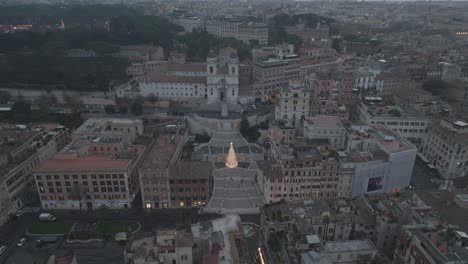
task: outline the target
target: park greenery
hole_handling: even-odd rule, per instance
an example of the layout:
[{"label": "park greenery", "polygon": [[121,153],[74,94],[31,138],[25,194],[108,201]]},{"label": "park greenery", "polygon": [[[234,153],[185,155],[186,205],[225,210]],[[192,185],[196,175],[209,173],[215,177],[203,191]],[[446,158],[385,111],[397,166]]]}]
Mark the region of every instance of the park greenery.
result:
[{"label": "park greenery", "polygon": [[232,38],[227,38],[223,39],[215,37],[204,30],[194,30],[193,32],[177,37],[177,41],[184,44],[185,48],[182,49],[185,53],[188,58],[192,60],[197,60],[201,61],[205,59],[209,52],[212,51],[216,53],[221,49],[226,47],[230,47],[234,48],[238,50],[238,55],[240,60],[249,59],[251,55],[250,51],[251,47],[257,44],[253,41],[249,44],[243,43],[242,41]]},{"label": "park greenery", "polygon": [[302,39],[295,35],[288,34],[286,31],[286,26],[292,26],[296,25],[300,23],[304,23],[308,27],[316,27],[318,23],[330,25],[334,21],[332,19],[309,13],[309,14],[292,15],[284,14],[275,15],[269,24],[269,38],[270,44],[278,44],[287,43],[294,44],[295,47],[299,47],[302,42]]},{"label": "park greenery", "polygon": [[422,86],[423,88],[424,89],[432,93],[432,95],[437,96],[441,95],[446,92],[449,87],[449,85],[446,81],[439,79],[429,79],[425,81]]},{"label": "park greenery", "polygon": [[[106,91],[113,80],[126,81],[126,69],[130,62],[126,59],[114,55],[119,52],[121,46],[130,45],[155,45],[163,47],[166,52],[173,50],[184,52],[189,60],[204,60],[210,51],[216,52],[223,48],[229,46],[238,49],[238,53],[241,60],[250,58],[250,48],[259,45],[253,41],[248,44],[232,38],[224,39],[218,38],[202,30],[182,34],[183,28],[161,17],[144,15],[141,11],[121,5],[76,5],[60,6],[27,5],[6,7],[0,10],[0,24],[33,24],[32,30],[0,35],[0,84],[18,88],[25,87],[35,89],[43,89],[47,88],[85,91],[90,90],[99,90]],[[83,50],[94,51],[95,56],[81,57],[69,56],[69,50]],[[65,24],[65,28],[59,28],[62,20]]]},{"label": "park greenery", "polygon": [[259,128],[257,125],[251,126],[248,120],[245,117],[241,120],[240,125],[240,132],[244,138],[245,138],[250,142],[256,142],[260,136],[259,129]]},{"label": "park greenery", "polygon": [[[68,7],[32,5],[31,6],[7,7],[0,9],[0,23],[11,24],[33,24],[33,30],[0,35],[0,70],[0,84],[28,84],[30,88],[42,88],[47,85],[57,88],[80,90],[108,90],[111,80],[124,80],[126,76],[125,71],[130,62],[125,59],[113,56],[122,45],[135,45],[142,44],[159,45],[166,49],[171,48],[177,33],[183,30],[180,26],[174,24],[163,18],[154,16],[144,16],[139,12],[124,6],[103,6],[99,5],[87,6],[66,6]],[[78,58],[66,56],[69,49],[81,49],[94,51],[97,56],[86,58]],[[62,18],[65,19],[65,29],[59,29],[57,25]]]},{"label": "park greenery", "polygon": [[55,122],[66,126],[73,129],[82,124],[83,120],[80,115],[81,102],[76,97],[66,96],[64,97],[65,103],[70,109],[71,113],[64,113],[54,112],[51,105],[55,105],[57,99],[52,96],[41,96],[38,100],[37,105],[33,106],[23,98],[20,96],[13,98],[8,92],[2,91],[0,95],[5,95],[5,97],[10,98],[15,101],[12,105],[11,110],[0,114],[0,119],[13,123],[25,124],[35,122]]}]

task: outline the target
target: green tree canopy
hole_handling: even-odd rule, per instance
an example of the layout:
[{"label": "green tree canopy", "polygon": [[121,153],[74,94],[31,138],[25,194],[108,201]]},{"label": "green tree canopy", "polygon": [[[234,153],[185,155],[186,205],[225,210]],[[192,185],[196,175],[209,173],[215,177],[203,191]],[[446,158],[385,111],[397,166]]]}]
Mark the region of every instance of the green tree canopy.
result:
[{"label": "green tree canopy", "polygon": [[134,115],[139,115],[143,114],[143,108],[141,103],[139,102],[133,102],[131,105],[131,113]]},{"label": "green tree canopy", "polygon": [[424,82],[422,86],[423,88],[424,89],[430,92],[434,95],[437,96],[442,94],[449,88],[449,84],[446,82],[442,80],[438,79],[428,79],[428,80]]},{"label": "green tree canopy", "polygon": [[29,123],[31,120],[31,116],[32,112],[31,109],[31,105],[22,100],[14,103],[10,112],[10,120],[15,123]]}]

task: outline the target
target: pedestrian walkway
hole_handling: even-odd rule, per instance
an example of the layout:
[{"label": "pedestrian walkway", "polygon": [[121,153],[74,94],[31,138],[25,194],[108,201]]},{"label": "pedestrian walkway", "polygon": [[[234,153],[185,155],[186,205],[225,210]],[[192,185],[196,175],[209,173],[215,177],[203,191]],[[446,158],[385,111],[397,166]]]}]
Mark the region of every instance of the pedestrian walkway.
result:
[{"label": "pedestrian walkway", "polygon": [[38,206],[33,207],[27,206],[22,209],[22,213],[37,213],[42,209],[40,208],[42,207]]},{"label": "pedestrian walkway", "polygon": [[214,184],[213,194],[208,205],[207,210],[213,212],[224,214],[236,213],[245,214],[257,214],[264,202],[258,190],[255,180],[256,171],[243,168],[236,168],[232,169],[226,168],[218,169],[213,172]]}]

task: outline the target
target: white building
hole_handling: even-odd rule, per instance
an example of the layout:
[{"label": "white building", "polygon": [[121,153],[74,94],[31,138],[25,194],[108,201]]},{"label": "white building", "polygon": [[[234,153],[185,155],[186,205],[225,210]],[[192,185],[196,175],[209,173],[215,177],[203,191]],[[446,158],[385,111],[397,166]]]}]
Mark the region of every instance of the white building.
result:
[{"label": "white building", "polygon": [[214,54],[209,54],[207,61],[207,102],[210,103],[225,101],[235,104],[238,102],[239,84],[239,63],[237,53],[237,51],[231,48],[227,48],[222,50],[221,49],[219,56],[215,56]]},{"label": "white building", "polygon": [[163,230],[157,232],[156,236],[157,252],[160,257],[160,261],[165,264],[170,264],[174,263],[183,264],[189,264],[193,263],[192,258],[192,251],[193,241],[192,234],[181,231],[171,230]]},{"label": "white building", "polygon": [[468,173],[468,123],[461,121],[446,120],[442,119],[434,123],[429,131],[428,138],[422,150],[422,152],[429,161],[429,163],[437,169],[441,173],[444,178],[449,179],[457,177],[465,177]]},{"label": "white building", "polygon": [[409,106],[393,105],[385,104],[384,100],[380,97],[365,97],[358,106],[359,116],[361,121],[367,124],[380,124],[388,127],[412,143],[419,147],[427,136],[427,130],[430,124],[430,119]]},{"label": "white building", "polygon": [[203,22],[201,18],[197,17],[181,17],[173,21],[175,22],[175,23],[183,27],[185,32],[191,32],[195,29],[200,28],[203,26]]},{"label": "white building", "polygon": [[368,193],[381,193],[397,191],[409,186],[417,151],[416,147],[394,132],[382,125],[373,125],[369,126],[353,126],[348,132],[347,138],[348,138],[347,150],[338,152],[341,160],[341,171],[344,172],[348,170],[353,172],[351,197],[359,197]]},{"label": "white building", "polygon": [[310,107],[310,92],[305,89],[299,81],[291,81],[288,87],[282,89],[279,101],[275,108],[275,120],[284,120],[290,123],[294,127],[300,124],[300,120],[303,119],[309,115]]},{"label": "white building", "polygon": [[248,43],[252,40],[257,40],[260,45],[268,45],[268,28],[267,24],[263,23],[255,22],[248,22],[237,19],[226,18],[222,17],[212,17],[214,18],[207,19],[205,25],[207,32],[218,37],[223,38],[228,38],[232,37],[242,41]]},{"label": "white building", "polygon": [[200,63],[181,64],[171,63],[163,65],[142,78],[139,82],[139,92],[141,96],[145,97],[151,94],[161,98],[176,100],[206,99],[206,103],[213,103],[222,101],[226,101],[236,105],[238,101],[239,83],[239,64],[236,49],[227,48],[220,51],[219,57],[211,53],[208,57],[206,63]]},{"label": "white building", "polygon": [[328,139],[335,149],[343,149],[345,142],[346,131],[339,116],[329,116],[319,115],[312,117],[306,117],[303,126],[303,134],[305,138],[316,139]]},{"label": "white building", "polygon": [[327,254],[331,259],[332,263],[336,264],[341,263],[358,263],[358,258],[361,256],[369,256],[369,259],[372,260],[378,252],[378,250],[369,238],[364,240],[337,241],[335,242],[325,242],[324,249]]}]

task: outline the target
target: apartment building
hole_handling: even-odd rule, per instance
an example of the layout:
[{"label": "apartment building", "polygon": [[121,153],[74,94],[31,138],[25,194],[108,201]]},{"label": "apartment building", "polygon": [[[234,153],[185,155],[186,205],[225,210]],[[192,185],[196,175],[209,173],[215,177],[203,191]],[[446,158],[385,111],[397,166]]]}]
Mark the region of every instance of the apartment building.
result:
[{"label": "apartment building", "polygon": [[369,260],[373,260],[378,251],[374,244],[373,244],[371,240],[368,239],[364,240],[356,240],[340,242],[326,242],[324,247],[333,264],[343,263],[355,263],[359,261],[363,258]]},{"label": "apartment building", "polygon": [[54,156],[44,162],[33,171],[42,206],[45,209],[80,209],[93,210],[105,206],[112,209],[128,208],[130,207],[139,188],[138,175],[136,171],[140,160],[144,153],[145,147],[141,145],[128,145],[124,137],[115,137],[102,136],[93,138],[85,137],[75,140]]},{"label": "apartment building", "polygon": [[336,50],[328,47],[324,47],[316,45],[310,43],[306,43],[299,48],[300,72],[300,79],[303,80],[308,76],[315,73],[336,70],[340,67],[344,66],[347,57],[340,56],[336,51]]},{"label": "apartment building", "polygon": [[274,145],[279,147],[282,144],[288,144],[292,143],[295,139],[297,133],[295,128],[293,127],[285,121],[276,121],[274,122],[270,122],[269,124],[268,133],[268,137],[270,141],[270,143]]},{"label": "apartment building", "polygon": [[253,62],[254,96],[263,100],[273,98],[281,92],[282,88],[287,87],[290,81],[297,80],[299,79],[300,64],[298,55],[287,53],[278,53],[274,55],[258,58]]},{"label": "apartment building", "polygon": [[156,247],[158,250],[157,254],[163,257],[164,260],[164,264],[179,263],[184,264],[189,264],[193,263],[192,258],[192,254],[193,238],[191,233],[187,233],[182,231],[170,230],[161,230],[156,233]]},{"label": "apartment building", "polygon": [[234,38],[249,44],[251,40],[256,40],[259,44],[263,46],[268,44],[268,28],[267,24],[258,22],[248,21],[243,19],[220,17],[213,17],[206,19],[205,24],[206,31],[211,34],[221,38]]},{"label": "apartment building", "polygon": [[335,149],[339,150],[344,148],[345,144],[346,131],[343,125],[342,119],[338,116],[332,116],[316,115],[318,116],[306,117],[303,124],[303,137],[311,139],[328,139]]},{"label": "apartment building", "polygon": [[288,86],[283,88],[279,96],[279,103],[275,107],[275,120],[283,120],[295,127],[300,125],[302,120],[309,115],[310,110],[311,96],[309,91],[298,81],[291,81]]},{"label": "apartment building", "polygon": [[398,246],[394,255],[396,260],[400,263],[408,264],[413,263],[430,264],[434,263],[447,264],[457,263],[458,264],[464,264],[468,263],[468,250],[466,249],[467,243],[466,239],[468,236],[465,232],[458,231],[454,228],[450,228],[443,230],[439,230],[435,228],[431,228],[414,226],[404,226],[398,237]]},{"label": "apartment building", "polygon": [[213,167],[211,162],[199,161],[190,161],[180,160],[180,155],[188,137],[186,129],[176,132],[167,131],[158,138],[150,148],[149,152],[140,169],[140,181],[143,205],[145,209],[172,208],[202,207],[207,204],[211,196],[212,184],[212,174]]},{"label": "apartment building", "polygon": [[30,202],[28,193],[35,189],[32,185],[34,181],[32,175],[33,170],[42,162],[52,156],[67,143],[69,142],[70,138],[67,127],[53,124],[46,124],[36,127],[14,126],[7,125],[2,127],[0,131],[0,165],[1,183],[0,208],[3,213],[0,217],[0,226],[4,223],[19,209],[26,203]]},{"label": "apartment building", "polygon": [[257,177],[259,188],[265,199],[266,203],[270,203],[277,202],[283,199],[289,201],[319,198],[331,199],[340,196],[339,189],[340,182],[339,173],[339,165],[338,160],[334,158],[332,146],[327,142],[308,140],[300,140],[296,139],[290,146],[284,145],[276,146],[272,144],[271,155],[275,160],[271,161],[258,162],[260,171]]},{"label": "apartment building", "polygon": [[440,119],[435,121],[434,121],[429,131],[427,139],[422,149],[422,154],[428,159],[429,163],[437,169],[445,179],[449,179],[466,176],[468,172],[468,123],[461,120]]},{"label": "apartment building", "polygon": [[426,69],[426,74],[428,78],[437,79],[441,79],[447,81],[461,80],[462,78],[462,67],[456,64],[445,62],[438,62],[437,64],[429,66],[427,70]]},{"label": "apartment building", "polygon": [[359,91],[355,86],[355,77],[353,72],[347,71],[342,71],[338,72],[318,72],[308,77],[306,82],[313,95],[314,101],[320,102],[330,100],[335,101],[337,105],[342,106],[350,107],[357,103]]},{"label": "apartment building", "polygon": [[359,117],[361,121],[367,124],[380,124],[386,126],[420,148],[427,135],[427,130],[430,125],[430,119],[420,113],[410,106],[404,105],[398,105],[386,102],[382,97],[364,97],[358,106]]},{"label": "apartment building", "polygon": [[149,236],[133,240],[130,246],[125,251],[126,258],[132,263],[139,264],[169,264],[176,263],[189,264],[193,263],[196,258],[196,254],[205,249],[203,245],[199,245],[191,233],[180,230],[158,230],[155,236]]},{"label": "apartment building", "polygon": [[381,96],[385,97],[389,97],[393,96],[402,90],[408,89],[412,89],[415,85],[411,79],[409,75],[405,74],[392,73],[388,72],[383,72],[374,77],[374,81],[376,90]]},{"label": "apartment building", "polygon": [[[367,206],[361,208],[358,204],[362,202],[362,199],[350,201],[342,199],[324,200],[297,202],[282,202],[274,204],[265,205],[262,209],[260,217],[260,244],[267,260],[279,260],[276,253],[281,252],[282,259],[286,259],[293,263],[339,263],[346,261],[354,264],[359,255],[367,255],[370,248],[372,257],[377,251],[376,247],[369,239],[374,229],[375,218],[367,214]],[[275,246],[286,242],[289,246],[282,249]],[[361,247],[353,247],[354,243]],[[367,234],[359,230],[365,230]]]}]

